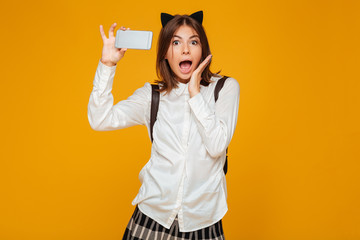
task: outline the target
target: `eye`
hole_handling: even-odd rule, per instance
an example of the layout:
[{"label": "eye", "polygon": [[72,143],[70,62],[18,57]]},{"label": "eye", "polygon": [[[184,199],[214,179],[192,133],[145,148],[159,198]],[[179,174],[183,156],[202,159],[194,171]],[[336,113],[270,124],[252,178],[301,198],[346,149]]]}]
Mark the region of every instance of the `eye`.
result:
[{"label": "eye", "polygon": [[178,45],[179,43],[178,39],[177,41],[176,39],[174,42],[173,40],[173,45]]},{"label": "eye", "polygon": [[197,45],[198,43],[198,41],[194,40],[191,42],[193,45]]}]

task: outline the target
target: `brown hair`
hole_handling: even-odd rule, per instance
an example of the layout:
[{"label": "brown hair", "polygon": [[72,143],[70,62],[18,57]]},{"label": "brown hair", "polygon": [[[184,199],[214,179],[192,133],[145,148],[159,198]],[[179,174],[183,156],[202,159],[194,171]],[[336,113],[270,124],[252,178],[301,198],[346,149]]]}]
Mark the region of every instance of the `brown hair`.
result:
[{"label": "brown hair", "polygon": [[[188,15],[175,15],[173,19],[172,19],[161,29],[158,40],[157,49],[156,72],[159,80],[154,81],[160,85],[160,92],[166,91],[168,94],[173,88],[177,88],[178,81],[176,79],[176,74],[172,71],[168,62],[165,58],[167,52],[173,35],[178,28],[183,25],[187,25],[191,27],[196,31],[199,36],[202,50],[202,55],[200,61],[201,62],[211,53],[207,37],[205,31],[203,27],[199,22],[192,18]],[[202,73],[202,79],[200,83],[201,85],[208,86],[211,81],[210,78],[215,75],[210,70],[211,61],[206,67]]]}]

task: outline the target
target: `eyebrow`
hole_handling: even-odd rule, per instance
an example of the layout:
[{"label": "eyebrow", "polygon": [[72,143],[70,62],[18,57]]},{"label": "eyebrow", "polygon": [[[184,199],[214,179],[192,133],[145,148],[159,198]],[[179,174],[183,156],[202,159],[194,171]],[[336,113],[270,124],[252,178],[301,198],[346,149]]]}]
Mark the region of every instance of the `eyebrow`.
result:
[{"label": "eyebrow", "polygon": [[[189,38],[192,39],[190,38],[195,38],[195,37],[199,38],[199,36],[197,35],[193,35]],[[172,37],[177,37],[181,39],[183,38],[177,35],[175,35]]]}]

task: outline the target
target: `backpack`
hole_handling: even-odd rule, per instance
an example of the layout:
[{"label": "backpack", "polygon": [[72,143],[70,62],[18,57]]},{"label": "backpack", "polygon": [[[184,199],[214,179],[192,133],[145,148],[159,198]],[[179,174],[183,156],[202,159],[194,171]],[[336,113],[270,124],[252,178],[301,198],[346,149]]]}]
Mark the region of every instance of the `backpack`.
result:
[{"label": "backpack", "polygon": [[[151,106],[150,123],[150,127],[151,143],[153,140],[153,127],[157,117],[157,114],[159,106],[160,94],[157,90],[160,87],[156,84],[151,84],[152,86],[152,93]],[[225,80],[229,77],[225,76],[224,77],[218,80],[216,84],[214,92],[214,96],[215,102],[217,101],[219,93],[223,86],[225,82]],[[223,170],[225,174],[227,174],[228,166],[228,159],[227,152],[228,154],[228,149],[226,149],[226,159]]]}]

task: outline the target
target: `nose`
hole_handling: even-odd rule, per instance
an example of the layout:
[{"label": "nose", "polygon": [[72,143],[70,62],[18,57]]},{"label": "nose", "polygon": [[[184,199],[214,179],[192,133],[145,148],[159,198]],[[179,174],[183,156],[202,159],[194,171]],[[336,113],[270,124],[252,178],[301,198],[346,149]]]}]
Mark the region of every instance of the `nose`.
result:
[{"label": "nose", "polygon": [[189,54],[190,52],[189,47],[185,44],[184,43],[183,52],[182,50],[183,54]]}]

